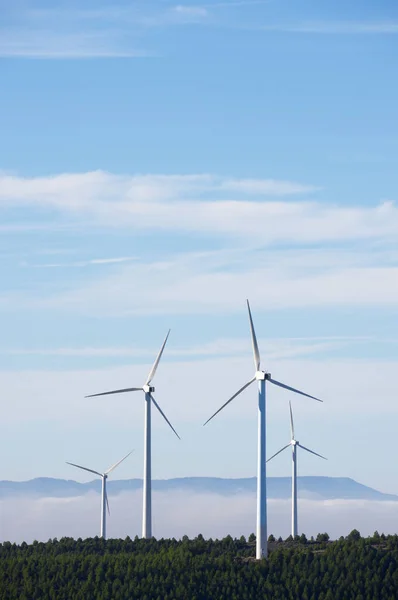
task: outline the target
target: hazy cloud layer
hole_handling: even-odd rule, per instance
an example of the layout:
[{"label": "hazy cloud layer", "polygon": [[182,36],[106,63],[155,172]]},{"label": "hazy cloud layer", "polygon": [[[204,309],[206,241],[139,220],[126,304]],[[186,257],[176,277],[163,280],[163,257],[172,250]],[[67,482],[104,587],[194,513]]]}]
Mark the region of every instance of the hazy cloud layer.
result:
[{"label": "hazy cloud layer", "polygon": [[[255,530],[255,495],[239,496],[221,498],[215,495],[194,495],[174,492],[165,494],[153,493],[154,537],[181,537],[185,534],[192,538],[200,533],[206,537],[219,538],[229,534],[233,536],[248,535]],[[100,516],[100,495],[90,493],[86,497],[63,499],[50,498],[39,500],[8,500],[0,502],[0,541],[10,540],[17,542],[38,540],[45,541],[50,538],[67,536],[84,538],[98,535]],[[392,502],[349,501],[322,501],[300,500],[299,505],[299,530],[309,536],[326,531],[334,538],[347,534],[354,528],[359,529],[363,535],[370,535],[376,530],[386,533],[395,533],[398,516],[398,503]],[[140,535],[141,528],[142,494],[137,492],[110,497],[111,515],[108,520],[108,537],[122,537]],[[269,532],[286,538],[290,533],[290,501],[270,500],[269,505]]]}]

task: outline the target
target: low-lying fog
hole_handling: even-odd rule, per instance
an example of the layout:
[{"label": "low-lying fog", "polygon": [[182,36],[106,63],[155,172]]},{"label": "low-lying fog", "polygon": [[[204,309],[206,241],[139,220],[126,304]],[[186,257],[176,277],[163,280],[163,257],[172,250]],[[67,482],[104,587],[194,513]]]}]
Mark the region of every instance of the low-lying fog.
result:
[{"label": "low-lying fog", "polygon": [[[192,538],[201,533],[204,537],[220,538],[229,534],[235,537],[246,536],[255,531],[256,499],[254,494],[226,497],[210,494],[193,494],[185,492],[153,492],[153,533],[156,538],[181,537],[185,534]],[[0,502],[0,541],[29,542],[35,540],[46,541],[50,538],[73,537],[92,537],[99,534],[100,516],[100,496],[94,492],[85,496],[73,498],[59,498],[23,499],[9,498]],[[372,534],[375,530],[386,533],[396,533],[398,520],[398,502],[351,500],[331,500],[325,501],[301,499],[299,503],[299,531],[309,536],[326,531],[333,538],[345,535],[356,527],[364,536]],[[123,538],[141,535],[142,491],[109,496],[111,514],[108,518],[108,537]],[[268,532],[286,538],[290,533],[291,500],[268,500]]]}]

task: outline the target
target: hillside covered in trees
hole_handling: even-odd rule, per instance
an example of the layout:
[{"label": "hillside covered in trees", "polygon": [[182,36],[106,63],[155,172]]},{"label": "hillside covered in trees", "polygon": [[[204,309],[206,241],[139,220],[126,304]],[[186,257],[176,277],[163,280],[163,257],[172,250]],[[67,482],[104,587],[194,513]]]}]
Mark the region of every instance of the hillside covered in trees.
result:
[{"label": "hillside covered in trees", "polygon": [[117,600],[121,599],[158,600],[256,600],[260,599],[321,600],[396,600],[398,591],[398,536],[381,536],[376,532],[372,538],[362,538],[355,530],[348,536],[332,543],[326,534],[319,534],[316,540],[306,540],[305,536],[296,539],[276,540],[270,535],[270,555],[267,561],[254,561],[253,534],[247,542],[244,537],[235,540],[228,536],[222,540],[205,540],[201,535],[194,539],[170,540],[115,539],[106,541],[96,538],[86,540],[66,538],[39,543],[17,545],[6,542],[0,545],[0,600]]}]

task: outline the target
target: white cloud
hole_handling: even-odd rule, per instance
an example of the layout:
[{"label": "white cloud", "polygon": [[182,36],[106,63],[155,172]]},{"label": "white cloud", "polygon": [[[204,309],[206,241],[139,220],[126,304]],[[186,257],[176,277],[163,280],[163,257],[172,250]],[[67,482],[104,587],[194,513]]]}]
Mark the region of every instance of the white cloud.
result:
[{"label": "white cloud", "polygon": [[[207,538],[221,538],[229,534],[234,537],[247,536],[255,530],[255,495],[224,497],[209,494],[195,495],[179,492],[154,492],[153,500],[154,535],[158,538],[180,538],[184,535],[194,537],[200,533]],[[68,536],[76,538],[94,537],[99,531],[99,516],[100,496],[93,493],[82,497],[62,499],[48,498],[39,500],[17,499],[1,501],[0,541],[8,540],[19,543],[32,540],[46,541],[50,538]],[[300,500],[299,505],[299,527],[308,537],[326,531],[335,539],[342,535],[347,535],[353,528],[358,529],[364,537],[376,531],[395,534],[398,515],[398,502],[348,501],[322,501]],[[122,538],[140,536],[141,527],[142,493],[137,492],[110,497],[111,515],[108,519],[108,537]],[[270,500],[268,504],[268,532],[286,538],[290,533],[290,500]]]},{"label": "white cloud", "polygon": [[[33,218],[35,206],[42,216],[47,208],[49,215],[59,214],[58,223],[83,227],[95,228],[120,227],[127,231],[195,232],[201,245],[210,233],[220,244],[221,250],[168,254],[156,248],[149,259],[146,246],[138,250],[136,260],[130,261],[128,256],[82,260],[46,262],[42,267],[60,266],[91,267],[114,263],[111,272],[100,268],[94,277],[64,280],[62,287],[24,284],[24,291],[2,291],[0,303],[3,308],[53,309],[95,316],[210,314],[241,312],[245,296],[250,298],[256,311],[296,308],[325,307],[395,307],[398,301],[398,256],[396,242],[398,231],[398,208],[390,201],[377,206],[348,206],[298,199],[290,202],[283,195],[310,193],[314,186],[285,181],[224,178],[208,174],[174,175],[116,175],[98,172],[31,178],[1,175],[0,207],[24,210],[27,205]],[[125,351],[117,347],[109,351],[114,355],[122,355]],[[280,244],[288,244],[291,249],[286,249]],[[94,350],[83,349],[86,355]]]},{"label": "white cloud", "polygon": [[242,179],[238,180],[206,175],[151,175],[119,176],[99,171],[79,174],[63,174],[51,177],[24,178],[4,175],[0,176],[0,206],[7,207],[29,206],[56,209],[59,214],[67,214],[76,219],[90,220],[94,224],[108,227],[115,226],[135,229],[193,232],[253,239],[265,245],[280,242],[324,242],[338,240],[377,239],[383,237],[396,237],[398,230],[398,209],[391,200],[371,207],[347,206],[307,200],[294,201],[274,200],[273,197],[314,192],[316,187],[286,181]]},{"label": "white cloud", "polygon": [[0,199],[3,205],[13,203],[54,206],[66,209],[83,209],[94,204],[99,200],[106,202],[128,201],[141,202],[163,202],[170,200],[197,197],[206,192],[238,191],[244,194],[251,194],[267,196],[280,196],[317,191],[316,187],[293,182],[269,179],[230,179],[208,174],[166,175],[153,174],[141,175],[117,175],[101,171],[93,171],[84,173],[68,173],[45,177],[21,177],[14,175],[0,174]]},{"label": "white cloud", "polygon": [[202,6],[184,5],[178,5],[173,8],[175,13],[185,18],[196,19],[200,19],[204,18],[208,16],[208,12],[206,8]]},{"label": "white cloud", "polygon": [[227,179],[221,183],[221,188],[228,191],[236,192],[240,192],[244,194],[249,194],[269,196],[281,196],[295,194],[311,193],[319,189],[313,186],[300,184],[295,182],[281,181],[269,179],[270,180],[252,179]]}]

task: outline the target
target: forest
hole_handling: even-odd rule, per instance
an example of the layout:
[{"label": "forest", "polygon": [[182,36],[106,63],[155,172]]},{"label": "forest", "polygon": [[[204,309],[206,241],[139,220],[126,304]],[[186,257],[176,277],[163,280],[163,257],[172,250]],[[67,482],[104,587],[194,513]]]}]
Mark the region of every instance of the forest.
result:
[{"label": "forest", "polygon": [[326,532],[308,540],[303,535],[294,539],[269,538],[269,560],[254,561],[255,534],[237,539],[228,536],[221,540],[205,540],[201,535],[191,540],[185,536],[181,539],[114,539],[104,540],[100,538],[80,539],[65,538],[19,545],[8,542],[0,543],[0,600],[117,600],[121,599],[158,600],[280,600],[396,600],[398,593],[398,535],[386,536],[377,534],[363,539],[358,531],[354,530],[346,537],[332,542]]}]

